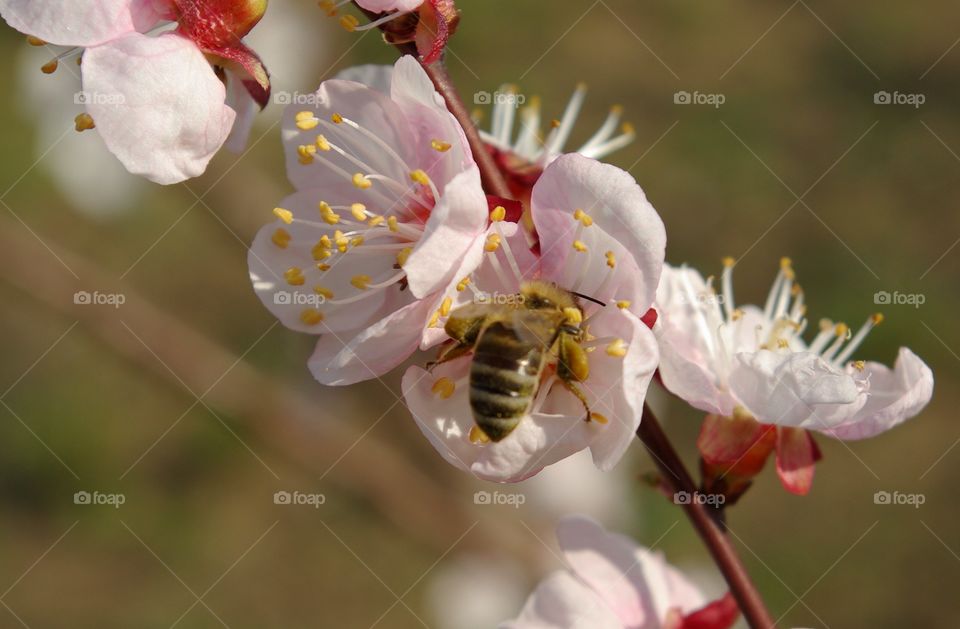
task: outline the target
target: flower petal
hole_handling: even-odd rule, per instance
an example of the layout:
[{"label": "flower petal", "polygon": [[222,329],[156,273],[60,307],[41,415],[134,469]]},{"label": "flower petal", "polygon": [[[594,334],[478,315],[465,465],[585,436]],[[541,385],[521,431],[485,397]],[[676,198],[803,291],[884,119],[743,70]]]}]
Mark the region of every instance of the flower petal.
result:
[{"label": "flower petal", "polygon": [[346,68],[334,76],[334,80],[340,80],[356,82],[378,91],[385,95],[390,95],[393,70],[393,65],[369,64],[364,64]]},{"label": "flower petal", "polygon": [[569,573],[558,570],[539,583],[537,587],[527,600],[519,616],[515,619],[501,624],[499,629],[568,629],[572,628],[607,629],[623,629],[624,625],[595,592]]},{"label": "flower petal", "polygon": [[562,156],[548,166],[534,187],[531,204],[536,227],[542,244],[542,252],[545,275],[556,279],[564,268],[568,255],[580,255],[572,249],[577,223],[571,219],[575,209],[581,209],[593,219],[593,226],[583,229],[581,238],[593,256],[601,260],[605,250],[606,242],[596,251],[590,249],[591,239],[600,237],[599,231],[613,238],[619,246],[612,248],[617,260],[618,273],[627,283],[628,295],[622,298],[632,301],[636,312],[644,313],[653,301],[663,265],[666,237],[662,221],[631,175],[621,169],[575,154]]},{"label": "flower petal", "polygon": [[82,68],[84,90],[89,93],[116,95],[116,99],[94,99],[87,108],[109,149],[131,173],[143,175],[156,183],[171,184],[200,175],[227,137],[235,119],[235,112],[225,105],[225,89],[198,48],[190,41],[174,33],[151,37],[133,33],[86,51]]},{"label": "flower petal", "polygon": [[797,495],[804,495],[808,494],[812,485],[816,462],[821,458],[820,452],[811,434],[805,429],[780,427],[777,434],[776,455],[776,470],[782,484],[788,491]]},{"label": "flower petal", "polygon": [[884,365],[871,362],[866,364],[865,371],[869,380],[869,389],[866,404],[850,421],[827,431],[830,436],[845,440],[863,439],[879,434],[915,416],[925,407],[932,397],[934,380],[932,371],[917,355],[907,348],[900,348],[893,370]]},{"label": "flower petal", "polygon": [[69,0],[0,0],[0,15],[11,27],[28,35],[32,35],[52,44],[71,46],[92,47],[135,31],[144,32],[157,23],[160,16],[153,8],[153,0],[99,0],[92,2]]}]

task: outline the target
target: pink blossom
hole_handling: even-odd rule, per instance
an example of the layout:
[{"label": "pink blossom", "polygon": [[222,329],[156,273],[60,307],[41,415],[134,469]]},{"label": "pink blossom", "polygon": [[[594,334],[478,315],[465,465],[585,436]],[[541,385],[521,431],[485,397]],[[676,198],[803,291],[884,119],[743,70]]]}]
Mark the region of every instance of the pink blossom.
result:
[{"label": "pink blossom", "polygon": [[316,378],[324,384],[349,384],[390,371],[418,348],[428,323],[450,281],[471,273],[480,260],[481,235],[487,227],[487,202],[462,130],[418,63],[408,56],[397,61],[388,82],[385,70],[368,67],[351,75],[368,77],[374,85],[390,85],[388,94],[354,81],[339,79],[324,81],[309,105],[291,105],[284,116],[283,131],[288,174],[296,190],[274,211],[278,219],[259,230],[248,257],[252,285],[265,306],[290,329],[321,335],[309,365]]},{"label": "pink blossom", "polygon": [[678,570],[666,562],[662,555],[639,546],[625,536],[608,532],[593,520],[583,516],[568,516],[558,523],[557,537],[568,568],[555,572],[542,581],[528,599],[518,617],[500,625],[501,629],[568,629],[574,627],[597,629],[682,629],[687,626],[708,629],[727,629],[737,620],[738,610],[729,595],[709,605],[704,594]]},{"label": "pink blossom", "polygon": [[[235,124],[238,112],[246,112],[256,103],[265,107],[269,96],[269,77],[257,56],[240,39],[258,22],[266,7],[266,1],[230,2],[223,0],[100,0],[91,3],[68,0],[0,0],[0,14],[12,27],[54,45],[73,47],[64,57],[83,49],[82,84],[87,112],[108,147],[129,171],[165,185],[200,175],[232,131],[244,136],[250,116],[242,116],[245,125]],[[226,81],[219,79],[212,64],[223,70]]]},{"label": "pink blossom", "polygon": [[449,463],[483,478],[503,482],[517,482],[578,451],[589,448],[599,469],[610,470],[632,442],[642,413],[643,400],[657,363],[656,339],[640,318],[652,303],[663,260],[666,235],[661,220],[629,173],[576,154],[558,158],[543,174],[533,191],[531,209],[540,242],[539,260],[532,256],[525,235],[514,223],[494,222],[482,264],[475,273],[456,276],[445,291],[445,303],[424,339],[424,349],[446,339],[442,326],[449,311],[476,300],[478,295],[516,295],[522,281],[540,279],[588,296],[604,305],[581,301],[588,337],[590,377],[578,384],[588,400],[593,420],[585,421],[584,406],[547,369],[531,408],[509,435],[497,443],[477,439],[469,399],[470,355],[442,364],[428,372],[416,366],[409,368],[403,378],[404,399],[425,435]]}]

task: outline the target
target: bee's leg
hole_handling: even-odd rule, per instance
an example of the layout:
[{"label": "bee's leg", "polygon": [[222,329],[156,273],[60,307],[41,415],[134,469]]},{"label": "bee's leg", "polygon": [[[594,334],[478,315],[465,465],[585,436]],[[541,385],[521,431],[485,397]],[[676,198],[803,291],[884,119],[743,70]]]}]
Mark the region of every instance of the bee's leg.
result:
[{"label": "bee's leg", "polygon": [[583,405],[585,410],[585,414],[584,421],[590,422],[591,418],[591,412],[588,400],[582,390],[572,381],[559,376],[558,380],[565,388],[578,398]]},{"label": "bee's leg", "polygon": [[426,366],[427,371],[431,371],[436,366],[455,359],[470,353],[473,349],[473,343],[456,343],[456,342],[441,349],[436,360],[428,362]]}]

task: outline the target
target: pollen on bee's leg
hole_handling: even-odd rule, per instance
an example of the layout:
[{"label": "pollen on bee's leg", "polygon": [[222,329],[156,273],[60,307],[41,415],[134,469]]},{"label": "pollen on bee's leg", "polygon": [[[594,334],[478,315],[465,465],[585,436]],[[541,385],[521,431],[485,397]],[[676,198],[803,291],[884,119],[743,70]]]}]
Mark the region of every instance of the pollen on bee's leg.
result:
[{"label": "pollen on bee's leg", "polygon": [[456,385],[450,378],[444,377],[439,377],[434,383],[431,388],[431,391],[442,399],[447,399],[451,397],[455,391]]},{"label": "pollen on bee's leg", "polygon": [[477,444],[481,444],[488,443],[491,441],[484,431],[476,425],[471,427],[469,435],[469,439],[471,443]]}]

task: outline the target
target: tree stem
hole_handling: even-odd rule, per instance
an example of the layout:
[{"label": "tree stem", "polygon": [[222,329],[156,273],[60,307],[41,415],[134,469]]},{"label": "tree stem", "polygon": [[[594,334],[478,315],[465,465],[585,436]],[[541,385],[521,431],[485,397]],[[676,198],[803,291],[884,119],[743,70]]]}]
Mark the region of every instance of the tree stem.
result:
[{"label": "tree stem", "polygon": [[[754,629],[772,629],[776,625],[729,539],[720,528],[709,512],[707,506],[692,499],[682,507],[723,575],[748,624]],[[686,492],[692,497],[698,491],[693,479],[667,437],[651,409],[645,403],[642,420],[636,434],[648,449],[666,481],[673,487],[675,492]]]}]

